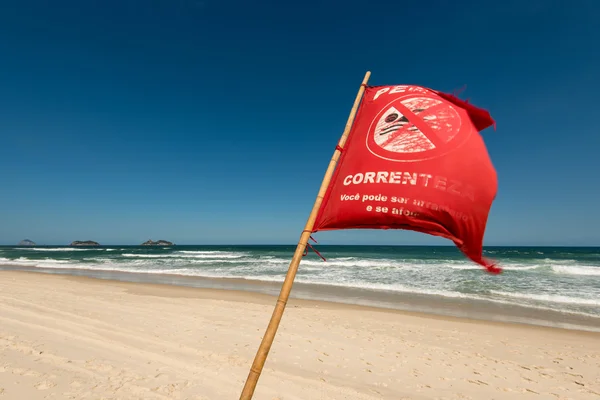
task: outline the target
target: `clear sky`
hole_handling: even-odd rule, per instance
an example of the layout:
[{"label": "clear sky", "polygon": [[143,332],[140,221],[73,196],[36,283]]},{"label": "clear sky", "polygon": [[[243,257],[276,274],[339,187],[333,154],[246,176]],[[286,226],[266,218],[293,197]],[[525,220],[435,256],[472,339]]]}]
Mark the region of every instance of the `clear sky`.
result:
[{"label": "clear sky", "polygon": [[[600,137],[598,93],[600,89],[600,1],[509,0],[505,1],[365,1],[115,0],[22,0],[0,2],[0,244],[13,244],[24,238],[47,244],[66,244],[74,240],[96,240],[103,244],[136,244],[148,239],[168,239],[179,244],[293,243],[297,242],[365,71],[372,70],[371,85],[417,84],[448,92],[467,86],[461,96],[490,111],[498,127],[482,132],[498,174],[499,192],[490,214],[485,245],[600,245]],[[321,243],[376,244],[451,244],[444,240],[406,231],[342,231],[317,234]]]}]

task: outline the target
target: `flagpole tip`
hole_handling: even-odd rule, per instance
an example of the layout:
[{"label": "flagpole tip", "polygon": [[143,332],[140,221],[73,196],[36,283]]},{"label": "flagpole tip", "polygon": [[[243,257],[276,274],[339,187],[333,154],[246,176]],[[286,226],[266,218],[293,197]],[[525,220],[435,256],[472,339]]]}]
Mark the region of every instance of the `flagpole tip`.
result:
[{"label": "flagpole tip", "polygon": [[363,86],[367,86],[366,85],[370,77],[371,73],[371,71],[366,71],[363,81]]}]

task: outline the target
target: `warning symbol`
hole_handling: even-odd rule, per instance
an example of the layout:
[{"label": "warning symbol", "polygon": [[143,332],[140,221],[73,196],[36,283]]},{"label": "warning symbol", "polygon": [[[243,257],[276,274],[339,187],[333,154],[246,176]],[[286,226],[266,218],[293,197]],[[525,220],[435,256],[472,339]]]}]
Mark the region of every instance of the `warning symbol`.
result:
[{"label": "warning symbol", "polygon": [[397,99],[385,106],[376,116],[372,123],[367,136],[367,146],[370,151],[377,156],[392,161],[416,161],[439,157],[458,147],[467,139],[471,132],[470,126],[462,126],[460,113],[448,102],[440,98],[411,94]]}]

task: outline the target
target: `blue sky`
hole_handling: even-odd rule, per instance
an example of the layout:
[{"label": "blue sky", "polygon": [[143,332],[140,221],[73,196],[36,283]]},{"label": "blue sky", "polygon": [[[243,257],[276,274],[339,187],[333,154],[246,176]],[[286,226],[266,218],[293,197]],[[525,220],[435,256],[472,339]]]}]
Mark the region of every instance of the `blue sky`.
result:
[{"label": "blue sky", "polygon": [[[24,0],[0,3],[0,244],[12,244],[24,238],[47,244],[66,244],[73,240],[93,239],[105,244],[135,244],[150,238],[171,240],[181,244],[260,243],[296,243],[365,71],[372,71],[371,85],[418,84],[449,92],[467,85],[461,96],[490,111],[498,127],[482,132],[498,174],[499,192],[490,214],[485,245],[600,245],[600,221],[598,93],[600,86],[600,57],[598,53],[600,2],[577,0],[380,2],[376,1],[251,1],[147,0],[65,1]],[[318,234],[321,243],[375,244],[449,244],[444,240],[406,231],[339,231]]]}]

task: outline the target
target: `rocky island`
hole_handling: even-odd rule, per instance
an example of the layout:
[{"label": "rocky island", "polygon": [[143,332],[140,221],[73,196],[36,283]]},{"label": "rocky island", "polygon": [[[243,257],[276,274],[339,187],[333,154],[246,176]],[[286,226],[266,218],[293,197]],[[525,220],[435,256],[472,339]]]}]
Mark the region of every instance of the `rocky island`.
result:
[{"label": "rocky island", "polygon": [[18,243],[18,246],[34,246],[36,245],[33,241],[26,239],[24,239]]},{"label": "rocky island", "polygon": [[141,244],[143,246],[172,246],[175,245],[171,242],[163,240],[159,240],[155,242],[151,240],[149,240]]},{"label": "rocky island", "polygon": [[72,246],[80,246],[78,247],[85,246],[100,246],[100,244],[94,241],[89,240],[87,241],[74,241],[69,245]]}]

